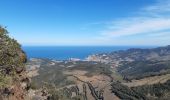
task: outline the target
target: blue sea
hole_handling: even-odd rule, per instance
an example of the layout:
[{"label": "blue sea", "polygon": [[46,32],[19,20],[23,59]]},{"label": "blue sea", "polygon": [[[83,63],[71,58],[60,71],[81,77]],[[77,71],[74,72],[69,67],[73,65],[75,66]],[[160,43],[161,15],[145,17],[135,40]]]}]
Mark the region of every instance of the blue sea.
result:
[{"label": "blue sea", "polygon": [[83,59],[87,57],[89,55],[101,53],[108,53],[113,51],[122,50],[126,50],[130,48],[151,48],[153,47],[143,46],[142,47],[136,46],[24,46],[22,47],[26,53],[28,58],[45,58],[49,59],[64,60],[68,60],[70,58],[76,58]]}]

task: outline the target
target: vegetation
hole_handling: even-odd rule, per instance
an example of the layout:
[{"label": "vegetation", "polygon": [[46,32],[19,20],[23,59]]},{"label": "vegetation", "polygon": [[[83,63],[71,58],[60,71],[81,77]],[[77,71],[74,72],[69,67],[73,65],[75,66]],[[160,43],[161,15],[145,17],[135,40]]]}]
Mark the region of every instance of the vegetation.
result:
[{"label": "vegetation", "polygon": [[10,70],[13,70],[17,68],[18,67],[22,67],[24,66],[23,62],[26,62],[26,58],[25,53],[21,50],[21,46],[20,45],[16,40],[12,39],[8,36],[8,31],[5,29],[1,27],[0,28],[0,69],[1,73],[11,74],[9,73],[13,71]]},{"label": "vegetation", "polygon": [[[88,100],[87,94],[87,90],[91,92],[89,93],[93,98],[98,99],[102,99],[103,97],[103,91],[96,90],[96,87],[92,86],[95,85],[89,82],[83,81],[83,79],[79,79],[79,78],[75,76],[79,74],[76,73],[78,73],[84,77],[89,78],[93,76],[104,75],[104,76],[108,76],[108,78],[110,78],[112,74],[112,71],[110,70],[110,66],[106,64],[98,62],[79,61],[73,62],[75,61],[65,61],[57,62],[50,60],[45,59],[37,60],[37,61],[41,61],[37,64],[41,66],[38,68],[38,75],[32,78],[32,82],[31,87],[34,88],[40,89],[43,87],[45,87],[49,93],[50,94],[49,99],[52,100]],[[35,66],[31,64],[36,64],[36,59],[34,63],[34,61],[30,62],[29,66]],[[84,83],[80,85],[80,87],[77,86],[77,82]],[[85,72],[83,75],[80,71]],[[102,78],[101,81],[104,81]],[[81,89],[81,92],[78,90]]]},{"label": "vegetation", "polygon": [[60,87],[66,86],[67,85],[74,84],[74,82],[72,81],[67,80],[67,77],[68,75],[63,74],[62,69],[63,71],[63,69],[57,66],[52,68],[46,67],[48,66],[41,65],[41,68],[38,73],[42,73],[41,74],[32,78],[33,83],[34,82],[38,89],[39,88],[43,87],[43,85],[47,83],[55,84],[55,86],[59,88]]},{"label": "vegetation", "polygon": [[170,99],[170,80],[168,80],[168,81],[164,83],[160,83],[152,85],[146,85],[132,88],[133,90],[139,92],[144,94],[142,95],[144,95],[150,99],[150,100],[153,99],[164,100],[168,100],[169,97]]},{"label": "vegetation", "polygon": [[[96,62],[87,62],[79,61],[75,63],[70,62],[66,63],[63,62],[59,63],[55,63],[55,65],[53,66],[48,65],[50,62],[50,60],[42,60],[40,67],[38,71],[39,75],[32,78],[32,81],[36,84],[38,85],[35,85],[39,87],[39,88],[43,86],[45,82],[46,83],[50,83],[55,84],[58,88],[69,85],[74,84],[74,81],[69,80],[67,79],[70,75],[65,74],[62,72],[66,71],[70,71],[77,70],[87,71],[87,74],[86,72],[85,76],[90,77],[94,75],[104,74],[109,76],[110,75],[113,73],[109,70],[109,66],[108,65]],[[69,66],[73,66],[74,67],[69,67]],[[66,67],[63,67],[64,66]]]},{"label": "vegetation", "polygon": [[12,78],[9,76],[2,75],[0,72],[0,89],[2,89],[2,88],[10,86],[12,83]]},{"label": "vegetation", "polygon": [[[48,100],[85,100],[82,98],[84,98],[82,94],[80,94],[78,88],[75,86],[73,86],[69,88],[66,87],[58,90],[57,89],[54,85],[47,85],[49,86],[45,86],[47,87],[47,91],[49,92],[50,96],[49,95]],[[72,96],[72,92],[73,93],[77,94],[74,96]]]},{"label": "vegetation", "polygon": [[147,98],[141,93],[137,92],[126,86],[121,84],[118,82],[113,82],[112,85],[112,92],[116,94],[114,95],[116,95],[120,98],[124,100],[147,100]]},{"label": "vegetation", "polygon": [[75,69],[80,70],[87,71],[87,73],[85,75],[89,77],[90,77],[94,75],[99,74],[111,75],[112,73],[111,69],[110,71],[110,66],[107,64],[102,63],[98,62],[92,62],[81,61],[77,62],[75,65],[74,63],[74,67],[67,68],[69,69],[67,70],[74,70]]},{"label": "vegetation", "polygon": [[127,100],[168,100],[170,97],[170,80],[168,80],[168,81],[164,83],[160,83],[151,85],[145,85],[141,86],[133,87],[130,88],[126,86],[121,84],[122,83],[117,82],[113,82],[112,85],[112,92],[116,94],[119,97],[124,100],[124,99]]},{"label": "vegetation", "polygon": [[165,74],[170,73],[170,62],[169,60],[167,61],[139,61],[127,62],[123,62],[121,66],[118,69],[119,73],[123,75],[124,77],[124,79],[132,80],[133,79],[140,79],[146,77],[152,76]]},{"label": "vegetation", "polygon": [[[21,95],[25,93],[21,92],[15,93],[15,90],[12,88],[16,88],[15,86],[17,86],[16,84],[20,84],[21,83],[20,79],[21,81],[24,77],[21,78],[20,76],[22,76],[21,73],[24,72],[25,68],[24,65],[26,61],[26,56],[24,52],[22,51],[21,46],[16,40],[9,37],[8,32],[5,28],[0,26],[0,97],[1,99],[4,98],[8,97],[10,95]],[[18,100],[19,99],[20,100],[20,97],[22,96],[16,96]],[[18,86],[17,89],[18,88],[22,88]],[[24,89],[23,90],[24,92]]]}]

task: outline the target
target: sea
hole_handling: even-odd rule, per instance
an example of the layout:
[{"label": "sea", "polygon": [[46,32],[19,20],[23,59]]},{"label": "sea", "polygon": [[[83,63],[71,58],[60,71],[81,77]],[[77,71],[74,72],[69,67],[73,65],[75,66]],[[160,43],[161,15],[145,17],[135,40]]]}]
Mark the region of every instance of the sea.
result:
[{"label": "sea", "polygon": [[126,50],[132,48],[152,48],[155,46],[24,46],[22,47],[24,51],[25,51],[28,58],[28,59],[33,58],[43,58],[47,59],[62,60],[67,60],[71,58],[77,58],[82,60],[89,56],[90,55],[102,53],[109,53],[115,51],[122,50]]}]

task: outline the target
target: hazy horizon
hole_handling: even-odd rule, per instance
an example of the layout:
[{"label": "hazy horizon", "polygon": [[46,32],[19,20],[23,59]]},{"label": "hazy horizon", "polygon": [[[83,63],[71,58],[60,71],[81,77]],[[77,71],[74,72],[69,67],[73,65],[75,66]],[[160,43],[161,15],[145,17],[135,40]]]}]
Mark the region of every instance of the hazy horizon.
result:
[{"label": "hazy horizon", "polygon": [[169,46],[167,45],[23,45],[21,44],[22,47],[156,47]]}]

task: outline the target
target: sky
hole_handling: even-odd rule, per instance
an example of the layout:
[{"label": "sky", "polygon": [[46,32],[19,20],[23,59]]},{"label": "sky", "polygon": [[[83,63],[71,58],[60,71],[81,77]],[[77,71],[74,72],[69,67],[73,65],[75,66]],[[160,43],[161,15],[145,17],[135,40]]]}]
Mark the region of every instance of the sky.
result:
[{"label": "sky", "polygon": [[51,45],[60,46],[98,46],[137,45],[157,45],[161,46],[170,44],[170,0],[0,0],[0,25],[7,26],[7,30],[8,30],[11,37],[14,38],[24,46],[53,46]]}]

